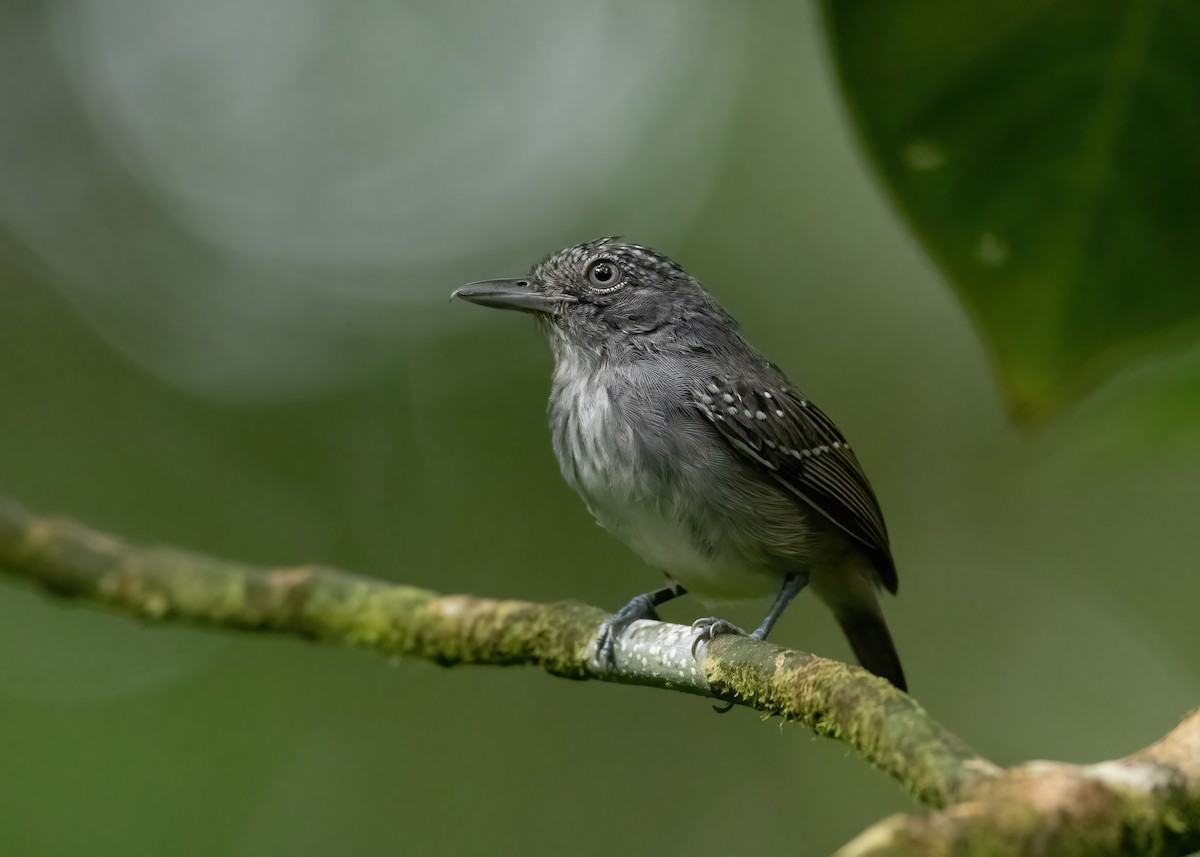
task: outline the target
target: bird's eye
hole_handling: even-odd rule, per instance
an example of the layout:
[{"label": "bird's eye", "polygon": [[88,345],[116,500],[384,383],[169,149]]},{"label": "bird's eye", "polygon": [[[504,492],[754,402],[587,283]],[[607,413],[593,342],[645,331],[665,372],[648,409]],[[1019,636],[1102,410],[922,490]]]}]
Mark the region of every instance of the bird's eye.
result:
[{"label": "bird's eye", "polygon": [[587,267],[586,272],[587,279],[592,286],[600,290],[611,290],[617,285],[620,279],[620,272],[616,265],[609,260],[601,259],[593,262]]}]

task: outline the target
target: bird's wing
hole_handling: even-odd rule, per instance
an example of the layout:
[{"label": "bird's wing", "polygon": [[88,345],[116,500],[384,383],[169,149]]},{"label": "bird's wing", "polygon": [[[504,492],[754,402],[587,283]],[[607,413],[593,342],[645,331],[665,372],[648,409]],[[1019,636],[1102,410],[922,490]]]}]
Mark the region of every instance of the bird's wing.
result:
[{"label": "bird's wing", "polygon": [[857,541],[874,565],[884,586],[894,594],[898,583],[882,513],[863,470],[838,429],[825,414],[790,387],[753,377],[722,375],[703,380],[694,391],[694,404],[736,450],[767,470],[773,478]]}]

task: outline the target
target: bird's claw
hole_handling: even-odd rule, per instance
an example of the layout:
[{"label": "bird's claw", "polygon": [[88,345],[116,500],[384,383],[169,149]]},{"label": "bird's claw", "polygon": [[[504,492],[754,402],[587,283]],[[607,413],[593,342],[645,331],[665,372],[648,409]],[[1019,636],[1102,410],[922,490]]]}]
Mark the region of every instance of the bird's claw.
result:
[{"label": "bird's claw", "polygon": [[618,638],[626,626],[617,628],[613,619],[603,623],[597,635],[596,650],[595,657],[601,671],[611,673],[615,668],[615,649]]},{"label": "bird's claw", "polygon": [[[743,636],[748,636],[744,630],[725,620],[713,617],[697,619],[692,625],[691,653],[694,660],[698,660],[698,649],[701,643],[708,643],[719,635],[732,634]],[[734,706],[734,701],[727,701],[723,706],[713,706],[714,711],[720,714],[728,713]]]},{"label": "bird's claw", "polygon": [[645,619],[658,620],[654,597],[659,593],[647,593],[635,597],[602,624],[597,634],[595,659],[602,672],[611,673],[615,670],[615,651],[617,642],[621,635],[636,621]]},{"label": "bird's claw", "polygon": [[701,644],[710,642],[718,636],[732,634],[742,636],[747,636],[746,632],[737,626],[725,620],[714,617],[699,618],[691,624],[692,630],[691,653],[694,660],[698,660],[698,649]]}]

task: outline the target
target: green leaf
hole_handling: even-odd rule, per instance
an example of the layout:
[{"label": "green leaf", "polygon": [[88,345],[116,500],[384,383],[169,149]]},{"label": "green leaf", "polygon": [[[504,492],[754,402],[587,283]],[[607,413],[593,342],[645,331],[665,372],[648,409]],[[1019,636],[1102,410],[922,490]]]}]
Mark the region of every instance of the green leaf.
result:
[{"label": "green leaf", "polygon": [[825,16],[846,96],[868,147],[903,211],[956,290],[984,337],[1015,417],[1040,419],[1152,349],[1197,332],[1200,309],[1200,4],[1192,0],[1044,0],[975,0],[963,4],[935,0],[826,2]]}]

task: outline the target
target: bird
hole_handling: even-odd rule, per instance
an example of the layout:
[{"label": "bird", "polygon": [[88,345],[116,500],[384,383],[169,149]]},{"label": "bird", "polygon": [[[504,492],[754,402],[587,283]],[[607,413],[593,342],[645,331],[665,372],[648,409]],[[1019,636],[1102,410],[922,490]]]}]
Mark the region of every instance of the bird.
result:
[{"label": "bird", "polygon": [[693,622],[692,650],[724,633],[765,639],[792,599],[807,587],[832,611],[862,667],[906,691],[904,671],[879,604],[878,591],[897,592],[898,578],[880,505],[857,457],[834,422],[741,335],[738,323],[698,281],[668,256],[645,246],[606,236],[553,252],[521,278],[476,281],[454,290],[451,298],[532,315],[550,343],[555,360],[548,412],[553,448],[564,479],[581,497],[599,524],[666,576],[666,586],[635,596],[602,625],[596,643],[597,659],[611,671],[619,638],[638,619],[658,619],[657,607],[689,592],[708,605],[775,597],[762,623],[750,633],[714,615]]}]

